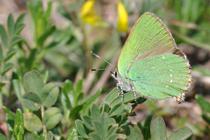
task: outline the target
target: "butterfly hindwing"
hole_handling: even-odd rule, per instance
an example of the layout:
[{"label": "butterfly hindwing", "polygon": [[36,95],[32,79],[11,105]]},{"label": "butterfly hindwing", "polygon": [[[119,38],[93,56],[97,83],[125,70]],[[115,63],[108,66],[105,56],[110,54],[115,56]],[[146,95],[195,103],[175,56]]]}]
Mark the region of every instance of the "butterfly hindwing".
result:
[{"label": "butterfly hindwing", "polygon": [[134,62],[128,74],[128,76],[131,80],[133,84],[134,88],[135,91],[143,96],[148,97],[159,99],[161,99],[169,97],[174,97],[179,96],[186,91],[189,85],[190,74],[189,76],[190,71],[188,67],[188,64],[184,58],[174,54],[164,54],[162,55],[152,56],[152,57],[144,59],[140,61]]}]

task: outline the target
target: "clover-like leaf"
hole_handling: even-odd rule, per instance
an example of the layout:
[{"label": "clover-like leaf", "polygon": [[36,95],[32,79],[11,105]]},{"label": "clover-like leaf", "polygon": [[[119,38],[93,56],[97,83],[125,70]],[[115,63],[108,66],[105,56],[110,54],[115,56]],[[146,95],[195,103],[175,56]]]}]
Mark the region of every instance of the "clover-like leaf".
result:
[{"label": "clover-like leaf", "polygon": [[45,140],[44,136],[33,133],[26,133],[25,137],[24,135],[24,140]]},{"label": "clover-like leaf", "polygon": [[166,127],[163,119],[159,117],[155,118],[153,118],[151,122],[150,130],[151,132],[151,140],[167,140],[166,129]]},{"label": "clover-like leaf", "polygon": [[45,111],[43,121],[44,119],[45,126],[46,124],[47,129],[51,129],[53,128],[61,121],[62,117],[61,111],[60,109],[55,107],[50,107],[52,108],[49,108]]},{"label": "clover-like leaf", "polygon": [[33,93],[40,94],[42,89],[44,85],[41,75],[38,71],[34,70],[29,72],[28,72],[24,75],[23,79],[23,83],[26,93],[31,93],[29,92]]},{"label": "clover-like leaf", "polygon": [[25,112],[24,115],[24,126],[28,131],[33,132],[38,132],[42,129],[42,125],[41,121],[38,116],[37,116],[31,112]]},{"label": "clover-like leaf", "polygon": [[49,84],[46,84],[42,90],[41,94],[40,95],[42,100],[42,104],[47,107],[49,107],[53,105],[54,105],[57,100],[59,93],[59,88],[52,83],[47,83]]},{"label": "clover-like leaf", "polygon": [[192,135],[192,131],[188,128],[184,127],[186,128],[182,128],[174,132],[169,136],[168,140],[186,140],[188,138]]},{"label": "clover-like leaf", "polygon": [[127,138],[127,140],[144,140],[144,138],[140,128],[137,126],[132,126],[134,127],[129,126],[130,132],[130,133]]}]

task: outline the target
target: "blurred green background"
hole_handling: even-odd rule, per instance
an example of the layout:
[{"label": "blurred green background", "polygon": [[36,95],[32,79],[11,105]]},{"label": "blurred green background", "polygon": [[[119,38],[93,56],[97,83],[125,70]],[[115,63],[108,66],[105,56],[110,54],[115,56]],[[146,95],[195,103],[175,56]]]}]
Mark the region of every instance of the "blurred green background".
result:
[{"label": "blurred green background", "polygon": [[[93,104],[102,104],[104,98],[115,86],[115,82],[110,75],[110,71],[116,70],[116,64],[121,49],[129,34],[131,28],[140,15],[147,11],[153,12],[162,19],[164,23],[168,26],[178,46],[187,56],[192,67],[192,74],[193,80],[190,88],[186,95],[186,102],[178,104],[173,100],[156,101],[148,100],[143,103],[132,106],[131,112],[136,115],[127,115],[126,120],[133,125],[144,121],[151,116],[162,116],[167,127],[168,132],[184,127],[189,127],[193,134],[187,139],[194,140],[210,140],[210,0],[0,0],[0,36],[1,40],[0,47],[0,133],[0,139],[67,139],[71,140],[75,131],[80,128],[75,127],[75,120],[80,119],[85,120],[82,116],[87,114]],[[117,139],[127,139],[121,135],[118,135]],[[38,95],[33,93],[41,93],[41,99],[37,98]],[[100,56],[101,58],[95,57],[92,52]],[[107,64],[103,59],[113,64],[111,65]],[[144,135],[145,140],[151,138]],[[51,120],[51,115],[56,117]],[[98,69],[94,72],[90,69]],[[116,132],[122,132],[119,128]]]}]

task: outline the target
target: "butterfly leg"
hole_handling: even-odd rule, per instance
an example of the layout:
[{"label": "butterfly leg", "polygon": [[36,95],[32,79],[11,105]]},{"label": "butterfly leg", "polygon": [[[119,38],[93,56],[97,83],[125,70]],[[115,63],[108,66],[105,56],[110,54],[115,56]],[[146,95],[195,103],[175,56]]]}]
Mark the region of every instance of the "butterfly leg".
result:
[{"label": "butterfly leg", "polygon": [[135,99],[134,99],[136,103],[137,99],[136,101],[137,98],[137,95],[135,91],[133,91],[133,94]]},{"label": "butterfly leg", "polygon": [[180,103],[184,102],[185,98],[185,93],[183,93],[179,96],[175,97],[177,102],[180,104]]},{"label": "butterfly leg", "polygon": [[135,87],[131,86],[134,97],[134,101],[137,102],[136,98],[137,100],[137,93],[134,88]]},{"label": "butterfly leg", "polygon": [[118,96],[121,96],[121,102],[124,102],[124,94],[125,94],[123,90],[119,88],[117,88],[121,91],[119,93],[118,91]]},{"label": "butterfly leg", "polygon": [[124,95],[127,93],[125,91],[121,90],[121,94],[120,92],[122,103],[124,103]]}]

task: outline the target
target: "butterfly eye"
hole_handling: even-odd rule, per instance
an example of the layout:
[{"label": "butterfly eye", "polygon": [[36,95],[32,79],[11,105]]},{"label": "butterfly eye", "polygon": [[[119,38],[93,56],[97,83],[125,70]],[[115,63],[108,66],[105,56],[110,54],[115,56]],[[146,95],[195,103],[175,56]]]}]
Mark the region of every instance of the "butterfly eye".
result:
[{"label": "butterfly eye", "polygon": [[117,77],[117,72],[114,72],[114,76]]}]

